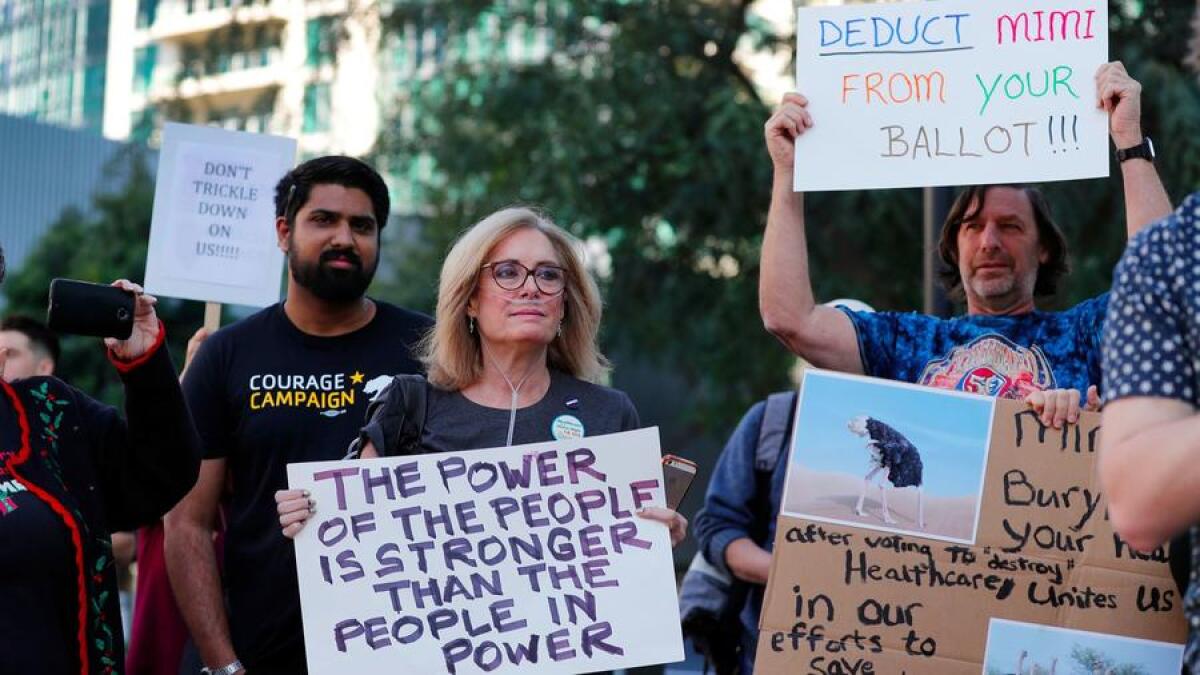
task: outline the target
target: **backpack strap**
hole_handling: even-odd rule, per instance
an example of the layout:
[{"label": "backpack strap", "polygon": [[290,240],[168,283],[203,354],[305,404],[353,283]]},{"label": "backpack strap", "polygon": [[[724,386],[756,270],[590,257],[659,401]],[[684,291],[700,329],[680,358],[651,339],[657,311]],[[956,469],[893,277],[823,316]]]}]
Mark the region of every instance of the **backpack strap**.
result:
[{"label": "backpack strap", "polygon": [[772,474],[783,454],[783,449],[787,442],[797,398],[797,391],[776,392],[767,397],[764,415],[760,428],[755,457],[755,472]]},{"label": "backpack strap", "polygon": [[369,404],[366,414],[367,420],[358,437],[351,445],[347,459],[357,458],[365,441],[370,440],[380,455],[385,457],[418,454],[427,410],[427,389],[430,385],[422,375],[397,375]]}]

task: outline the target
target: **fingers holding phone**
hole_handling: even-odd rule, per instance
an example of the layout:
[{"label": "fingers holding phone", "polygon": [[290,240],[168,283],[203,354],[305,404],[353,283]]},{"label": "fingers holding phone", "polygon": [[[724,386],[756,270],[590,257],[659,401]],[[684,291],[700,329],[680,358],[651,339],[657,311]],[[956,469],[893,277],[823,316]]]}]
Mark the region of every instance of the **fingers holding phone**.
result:
[{"label": "fingers holding phone", "polygon": [[134,304],[132,326],[129,336],[123,340],[115,337],[105,337],[105,344],[119,358],[125,360],[134,360],[149,352],[157,342],[160,330],[159,323],[154,307],[157,302],[156,297],[145,293],[143,288],[139,285],[124,279],[119,279],[110,285],[134,296]]},{"label": "fingers holding phone", "polygon": [[124,279],[105,285],[66,279],[55,279],[51,281],[47,325],[53,330],[62,333],[103,337],[107,345],[118,358],[126,360],[136,359],[148,352],[158,340],[159,324],[154,308],[157,299],[144,293],[140,286]]}]

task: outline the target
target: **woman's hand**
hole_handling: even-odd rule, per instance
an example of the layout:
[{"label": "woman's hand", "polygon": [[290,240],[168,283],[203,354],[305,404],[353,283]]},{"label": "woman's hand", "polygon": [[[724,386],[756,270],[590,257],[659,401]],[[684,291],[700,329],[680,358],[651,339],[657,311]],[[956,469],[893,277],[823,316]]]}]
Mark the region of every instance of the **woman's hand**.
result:
[{"label": "woman's hand", "polygon": [[310,497],[310,493],[306,490],[278,490],[275,495],[282,533],[289,538],[294,538],[303,528],[308,518],[316,512],[315,503]]},{"label": "woman's hand", "polygon": [[638,516],[665,524],[669,529],[672,548],[676,547],[687,536],[688,520],[676,511],[661,507],[645,507],[637,512]]},{"label": "woman's hand", "polygon": [[135,303],[132,332],[129,338],[122,340],[106,337],[104,341],[115,357],[123,361],[133,361],[145,355],[157,343],[160,330],[159,322],[154,309],[157,299],[153,296],[144,293],[142,287],[124,279],[119,279],[111,284],[135,295]]}]

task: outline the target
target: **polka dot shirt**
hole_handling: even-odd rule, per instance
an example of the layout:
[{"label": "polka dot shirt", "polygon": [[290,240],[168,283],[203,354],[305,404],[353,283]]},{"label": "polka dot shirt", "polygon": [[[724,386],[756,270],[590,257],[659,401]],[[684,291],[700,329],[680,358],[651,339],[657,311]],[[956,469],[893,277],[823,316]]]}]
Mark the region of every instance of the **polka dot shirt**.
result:
[{"label": "polka dot shirt", "polygon": [[1197,361],[1200,357],[1200,192],[1188,198],[1175,214],[1145,229],[1132,239],[1114,274],[1114,283],[1105,331],[1103,353],[1104,388],[1106,401],[1131,396],[1167,397],[1198,404]]},{"label": "polka dot shirt", "polygon": [[[1114,281],[1104,335],[1102,363],[1105,401],[1132,396],[1171,398],[1200,406],[1200,299],[1200,193],[1194,193],[1171,216],[1145,229],[1132,239],[1114,273]],[[1184,606],[1190,629],[1185,661],[1193,674],[1200,672],[1200,546],[1192,550],[1192,572]],[[1200,542],[1200,527],[1192,527],[1192,542]]]}]

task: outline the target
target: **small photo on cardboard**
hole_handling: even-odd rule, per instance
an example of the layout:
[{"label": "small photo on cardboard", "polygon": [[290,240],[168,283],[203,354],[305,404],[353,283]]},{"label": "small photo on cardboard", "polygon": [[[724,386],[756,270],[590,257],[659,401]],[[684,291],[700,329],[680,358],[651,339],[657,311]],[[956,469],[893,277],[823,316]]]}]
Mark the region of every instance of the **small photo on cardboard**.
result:
[{"label": "small photo on cardboard", "polygon": [[991,433],[994,399],[974,395],[810,369],[805,373],[797,408],[781,511],[785,515],[974,545]]},{"label": "small photo on cardboard", "polygon": [[1183,645],[992,618],[990,622],[982,675],[1179,675],[1182,666]]}]

